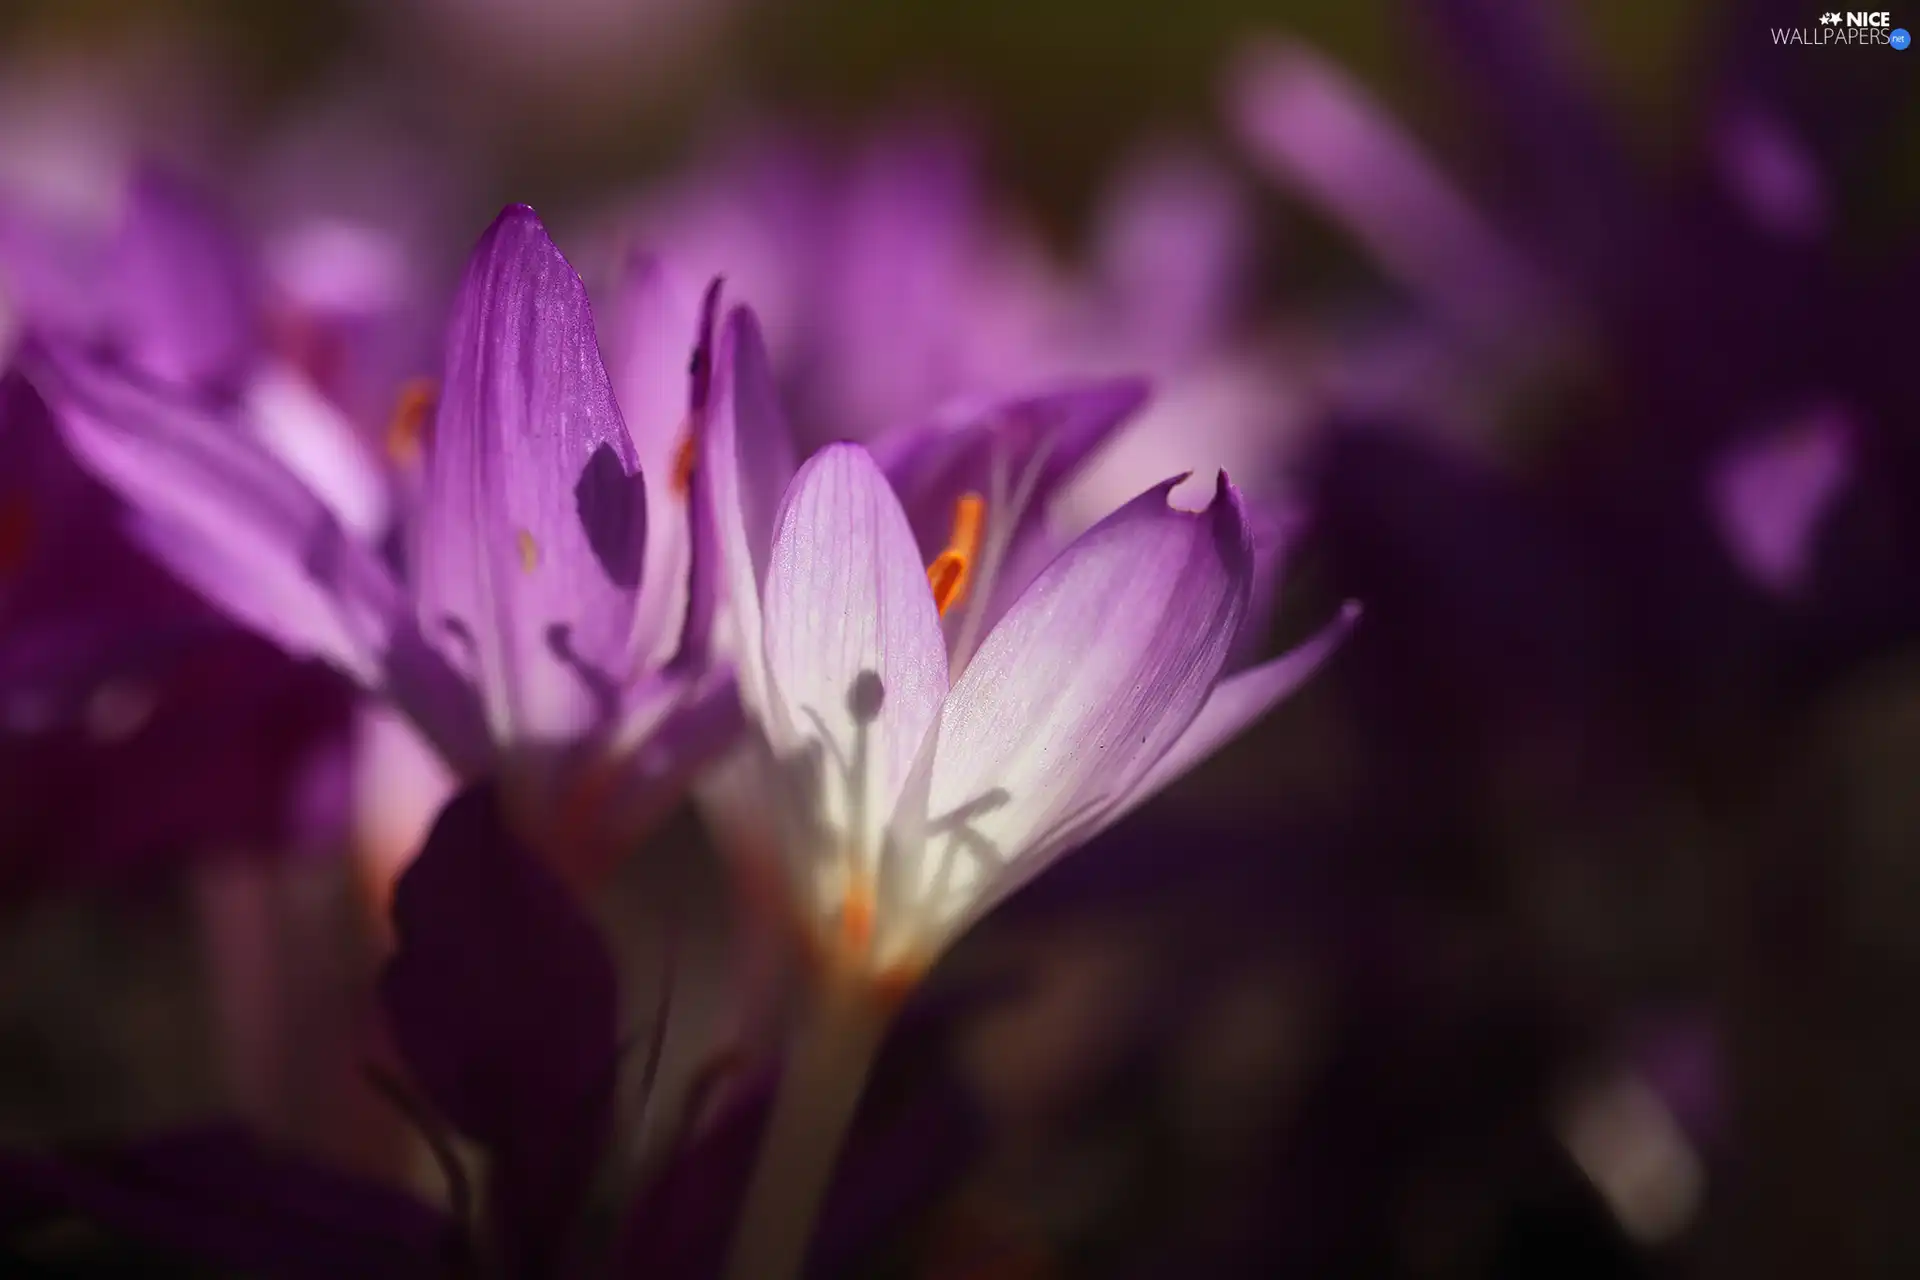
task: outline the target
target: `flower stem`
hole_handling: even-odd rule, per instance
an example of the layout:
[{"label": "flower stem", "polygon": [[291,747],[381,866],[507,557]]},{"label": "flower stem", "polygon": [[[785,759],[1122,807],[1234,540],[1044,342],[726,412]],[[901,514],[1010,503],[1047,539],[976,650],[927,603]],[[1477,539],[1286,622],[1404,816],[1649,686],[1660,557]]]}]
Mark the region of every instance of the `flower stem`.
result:
[{"label": "flower stem", "polygon": [[776,1089],[761,1148],[736,1225],[726,1276],[731,1280],[796,1280],[802,1273],[814,1226],[891,1013],[890,1006],[865,983],[831,980],[804,1015]]}]

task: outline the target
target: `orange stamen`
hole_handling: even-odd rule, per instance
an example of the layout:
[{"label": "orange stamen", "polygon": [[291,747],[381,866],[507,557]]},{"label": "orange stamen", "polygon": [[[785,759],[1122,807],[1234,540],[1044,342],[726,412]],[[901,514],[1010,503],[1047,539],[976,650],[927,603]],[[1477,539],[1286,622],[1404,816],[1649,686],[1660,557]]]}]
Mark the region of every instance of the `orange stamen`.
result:
[{"label": "orange stamen", "polygon": [[407,381],[400,390],[390,419],[385,442],[387,452],[392,461],[405,469],[419,464],[430,430],[433,410],[437,399],[437,387],[433,379],[415,378]]},{"label": "orange stamen", "polygon": [[37,522],[33,503],[25,494],[16,492],[0,496],[0,577],[9,577],[19,572],[25,565],[37,539]]},{"label": "orange stamen", "polygon": [[984,527],[985,500],[978,492],[967,492],[957,500],[948,545],[928,567],[928,578],[940,615],[944,617],[949,610],[964,599],[969,586],[973,564],[978,555]]},{"label": "orange stamen", "polygon": [[840,944],[853,955],[863,955],[872,947],[877,921],[877,901],[873,886],[867,877],[859,876],[849,888],[842,902],[840,916]]},{"label": "orange stamen", "polygon": [[522,528],[516,531],[515,538],[516,548],[523,572],[532,573],[538,565],[539,553],[538,544],[530,531]]},{"label": "orange stamen", "polygon": [[677,498],[686,499],[690,493],[697,461],[697,441],[694,432],[690,428],[681,439],[674,453],[671,477],[671,491]]}]

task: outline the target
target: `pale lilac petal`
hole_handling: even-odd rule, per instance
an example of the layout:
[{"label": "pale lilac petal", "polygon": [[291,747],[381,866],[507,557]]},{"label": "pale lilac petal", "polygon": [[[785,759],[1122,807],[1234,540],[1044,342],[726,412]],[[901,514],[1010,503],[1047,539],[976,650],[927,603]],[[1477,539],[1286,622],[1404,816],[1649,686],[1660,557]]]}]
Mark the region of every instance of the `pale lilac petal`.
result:
[{"label": "pale lilac petal", "polygon": [[750,712],[763,715],[769,710],[763,655],[761,607],[777,518],[795,466],[792,438],[775,389],[759,327],[751,311],[736,307],[727,317],[721,337],[706,428],[701,440],[695,482],[706,490],[727,610],[731,619],[741,695]]},{"label": "pale lilac petal", "polygon": [[1776,596],[1791,597],[1805,589],[1812,568],[1816,541],[1824,518],[1851,481],[1854,465],[1854,435],[1848,415],[1836,407],[1826,407],[1788,426],[1739,443],[1717,459],[1707,479],[1710,511],[1731,558],[1758,585]]},{"label": "pale lilac petal", "polygon": [[450,327],[442,394],[426,458],[413,564],[422,628],[429,636],[462,635],[497,739],[522,743],[566,743],[603,729],[617,710],[617,691],[628,675],[646,532],[646,501],[635,453],[605,372],[584,287],[531,210],[519,205],[504,211],[473,252]]},{"label": "pale lilac petal", "polygon": [[843,830],[853,831],[873,850],[948,688],[947,657],[937,609],[906,516],[884,475],[866,451],[857,445],[834,445],[814,456],[797,472],[781,514],[765,589],[765,651],[776,716],[772,729],[775,750],[787,756],[816,741],[825,749],[818,765],[842,783],[823,787],[830,811],[822,816]]},{"label": "pale lilac petal", "polygon": [[636,252],[627,258],[614,311],[603,331],[606,364],[643,469],[666,475],[687,427],[689,365],[700,330],[703,288],[654,255]]},{"label": "pale lilac petal", "polygon": [[1329,624],[1289,653],[1218,682],[1189,727],[1105,819],[1102,825],[1116,822],[1192,769],[1303,685],[1338,650],[1362,615],[1361,605],[1349,601]]},{"label": "pale lilac petal", "polygon": [[650,256],[637,255],[628,261],[615,318],[604,335],[609,372],[644,475],[648,476],[646,568],[635,621],[636,651],[643,667],[657,667],[671,657],[679,643],[687,606],[687,575],[692,540],[688,490],[681,485],[679,453],[694,428],[691,406],[690,366],[704,334],[701,293]]},{"label": "pale lilac petal", "polygon": [[1270,175],[1318,205],[1359,239],[1387,270],[1444,315],[1488,336],[1509,331],[1526,313],[1535,288],[1528,273],[1476,211],[1359,84],[1302,46],[1272,42],[1251,52],[1232,86],[1230,108],[1238,129]]},{"label": "pale lilac petal", "polygon": [[[1222,476],[1215,503],[1204,513],[1181,512],[1167,505],[1174,480],[1146,493],[1084,535],[1040,575],[994,630],[952,691],[943,711],[930,799],[933,830],[950,827],[978,858],[1000,863],[1049,855],[1070,834],[1122,799],[1189,726],[1214,684],[1246,613],[1254,556],[1250,531],[1239,495]],[[995,884],[1017,882],[1027,869]]]},{"label": "pale lilac petal", "polygon": [[41,347],[27,361],[35,385],[46,399],[78,460],[130,505],[130,530],[162,563],[230,614],[294,652],[323,657],[372,687],[379,685],[383,657],[405,612],[400,590],[381,564],[296,477],[236,426],[173,392],[140,382],[69,349]]},{"label": "pale lilac petal", "polygon": [[266,448],[326,504],[349,532],[366,543],[378,543],[387,533],[392,519],[393,494],[386,471],[364,434],[292,368],[277,364],[269,366],[250,382],[243,399],[245,421]]},{"label": "pale lilac petal", "polygon": [[458,781],[440,755],[407,720],[376,704],[362,711],[358,720],[354,743],[355,805],[353,825],[356,850],[375,878],[382,897],[420,848],[436,816],[458,787]]}]

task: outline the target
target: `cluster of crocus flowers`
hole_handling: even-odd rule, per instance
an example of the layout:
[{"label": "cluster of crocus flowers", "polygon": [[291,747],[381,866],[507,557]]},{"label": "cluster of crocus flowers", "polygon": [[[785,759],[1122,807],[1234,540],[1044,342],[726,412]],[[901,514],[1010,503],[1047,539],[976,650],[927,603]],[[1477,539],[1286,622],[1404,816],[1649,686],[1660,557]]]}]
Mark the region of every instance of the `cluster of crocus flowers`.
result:
[{"label": "cluster of crocus flowers", "polygon": [[255,438],[208,417],[192,402],[56,343],[34,354],[30,366],[80,458],[132,502],[139,538],[174,571],[232,614],[297,653],[323,657],[402,711],[461,777],[497,777],[525,839],[579,872],[600,866],[631,842],[727,723],[729,698],[705,661],[711,599],[692,567],[692,494],[685,482],[645,485],[642,459],[668,478],[698,415],[707,379],[697,359],[690,379],[687,360],[698,344],[698,297],[678,306],[658,269],[638,263],[630,278],[628,352],[617,365],[636,413],[630,430],[605,365],[583,285],[527,208],[502,214],[474,252],[449,325],[444,380],[430,423],[422,422],[418,491],[407,513],[405,564],[396,571],[376,543],[355,533],[328,498]]},{"label": "cluster of crocus flowers", "polygon": [[[754,894],[747,927],[802,937],[811,956],[813,1028],[798,1041],[742,1227],[739,1274],[775,1275],[797,1264],[811,1212],[890,1010],[952,940],[1049,862],[1127,814],[1295,688],[1337,644],[1357,614],[1351,606],[1298,651],[1224,678],[1263,574],[1245,501],[1223,473],[1203,511],[1172,505],[1177,476],[1135,497],[1064,547],[1044,519],[1050,501],[1145,400],[1136,379],[1059,381],[1027,392],[959,400],[873,444],[833,444],[799,464],[753,313],[739,306],[716,324],[718,289],[682,294],[650,259],[634,259],[609,334],[597,330],[584,286],[530,209],[505,211],[475,248],[453,310],[437,397],[413,396],[396,420],[400,442],[416,451],[399,564],[266,440],[81,346],[36,340],[25,363],[79,459],[129,501],[134,535],[176,573],[230,613],[295,653],[324,658],[404,714],[463,779],[489,782],[518,839],[577,876],[628,850],[694,774],[742,735],[771,820],[737,859]],[[758,914],[768,885],[782,920]]]}]

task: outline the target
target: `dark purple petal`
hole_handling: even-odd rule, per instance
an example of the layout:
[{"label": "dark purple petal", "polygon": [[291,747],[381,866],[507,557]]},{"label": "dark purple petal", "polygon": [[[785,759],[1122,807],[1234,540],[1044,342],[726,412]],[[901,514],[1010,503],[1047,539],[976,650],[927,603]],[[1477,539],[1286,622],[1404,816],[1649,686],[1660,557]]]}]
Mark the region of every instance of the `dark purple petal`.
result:
[{"label": "dark purple petal", "polygon": [[1045,519],[1050,500],[1146,401],[1150,388],[1141,378],[1116,378],[1073,383],[1018,396],[950,402],[921,427],[889,433],[873,449],[908,514],[923,560],[932,562],[949,542],[958,500],[969,492],[984,498],[984,530],[966,600],[945,615],[950,642],[957,648],[979,640],[1050,557],[1039,558],[1029,545],[1038,541],[1045,552],[1055,549],[1045,533]]},{"label": "dark purple petal", "polygon": [[493,1201],[504,1246],[518,1276],[559,1259],[609,1135],[618,1060],[616,979],[612,963],[589,918],[562,883],[507,828],[490,784],[463,791],[444,809],[421,852],[397,885],[392,909],[398,949],[381,977],[381,1000],[401,1054],[433,1106],[492,1155]]},{"label": "dark purple petal", "polygon": [[907,510],[923,555],[930,559],[945,545],[956,499],[970,490],[992,499],[997,469],[1000,488],[1009,493],[1024,480],[1032,493],[1017,514],[1024,521],[1040,517],[1048,498],[1146,401],[1150,388],[1142,378],[1117,378],[1074,383],[1011,397],[951,401],[929,420],[909,429],[891,432],[871,449]]}]

